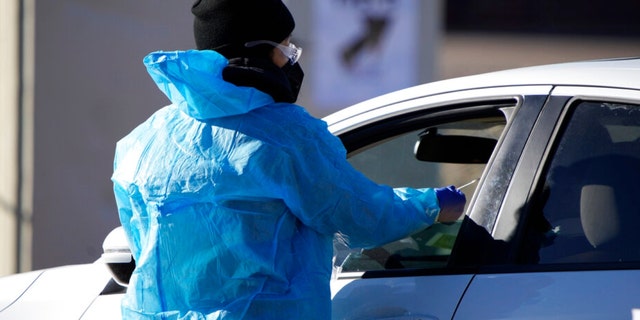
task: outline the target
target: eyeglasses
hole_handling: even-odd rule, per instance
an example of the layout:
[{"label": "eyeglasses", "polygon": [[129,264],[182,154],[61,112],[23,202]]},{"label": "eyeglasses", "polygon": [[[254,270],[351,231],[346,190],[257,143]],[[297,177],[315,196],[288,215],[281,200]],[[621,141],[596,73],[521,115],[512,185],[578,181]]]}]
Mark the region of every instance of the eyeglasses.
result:
[{"label": "eyeglasses", "polygon": [[278,48],[289,60],[289,63],[293,65],[293,64],[297,63],[301,56],[302,52],[302,48],[296,47],[293,43],[289,43],[288,46],[283,45],[269,40],[258,40],[245,43],[245,47],[253,47],[262,44],[268,44]]}]

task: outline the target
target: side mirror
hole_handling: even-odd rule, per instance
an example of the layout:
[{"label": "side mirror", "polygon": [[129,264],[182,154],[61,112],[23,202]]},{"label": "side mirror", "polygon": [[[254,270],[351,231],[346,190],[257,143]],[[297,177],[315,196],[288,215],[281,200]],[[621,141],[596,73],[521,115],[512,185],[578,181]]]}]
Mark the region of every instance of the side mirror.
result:
[{"label": "side mirror", "polygon": [[103,245],[103,253],[101,257],[109,269],[115,282],[124,287],[128,286],[129,281],[135,268],[135,261],[131,253],[123,228],[120,226],[111,231],[104,240]]},{"label": "side mirror", "polygon": [[414,149],[414,154],[418,160],[423,161],[447,163],[470,164],[480,164],[487,163],[497,143],[495,139],[471,136],[451,135],[439,135],[436,128],[429,128],[420,135]]}]

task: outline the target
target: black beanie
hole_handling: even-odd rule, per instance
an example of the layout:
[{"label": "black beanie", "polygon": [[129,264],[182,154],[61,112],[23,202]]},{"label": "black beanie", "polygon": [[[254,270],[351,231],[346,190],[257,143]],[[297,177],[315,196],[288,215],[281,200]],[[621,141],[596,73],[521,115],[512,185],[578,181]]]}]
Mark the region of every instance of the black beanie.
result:
[{"label": "black beanie", "polygon": [[281,0],[197,0],[191,9],[194,16],[194,35],[197,49],[202,50],[208,49],[219,51],[228,58],[237,57],[239,53],[243,51],[245,43],[254,40],[269,40],[280,43],[291,34],[295,26],[293,16]]}]

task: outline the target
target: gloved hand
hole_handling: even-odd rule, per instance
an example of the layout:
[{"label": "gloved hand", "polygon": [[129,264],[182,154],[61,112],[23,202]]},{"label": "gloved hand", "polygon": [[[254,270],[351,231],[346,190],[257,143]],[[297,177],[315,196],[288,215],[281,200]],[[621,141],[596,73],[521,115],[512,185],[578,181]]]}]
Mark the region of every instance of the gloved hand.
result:
[{"label": "gloved hand", "polygon": [[464,210],[464,206],[466,202],[466,198],[463,192],[462,192],[454,186],[450,186],[441,188],[434,189],[439,202],[440,209],[440,213],[438,217],[438,222],[451,222],[455,221],[462,215]]}]

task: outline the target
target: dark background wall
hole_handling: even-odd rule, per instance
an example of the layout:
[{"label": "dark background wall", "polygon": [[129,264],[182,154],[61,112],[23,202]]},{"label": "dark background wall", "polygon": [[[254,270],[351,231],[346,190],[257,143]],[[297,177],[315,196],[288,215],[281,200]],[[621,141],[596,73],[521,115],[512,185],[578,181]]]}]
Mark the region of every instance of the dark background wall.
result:
[{"label": "dark background wall", "polygon": [[640,37],[640,20],[637,15],[640,10],[640,1],[630,0],[594,0],[590,1],[568,0],[502,0],[486,1],[464,0],[447,0],[446,21],[447,31],[470,31],[477,32],[482,31],[556,35],[586,35],[612,37]]}]

